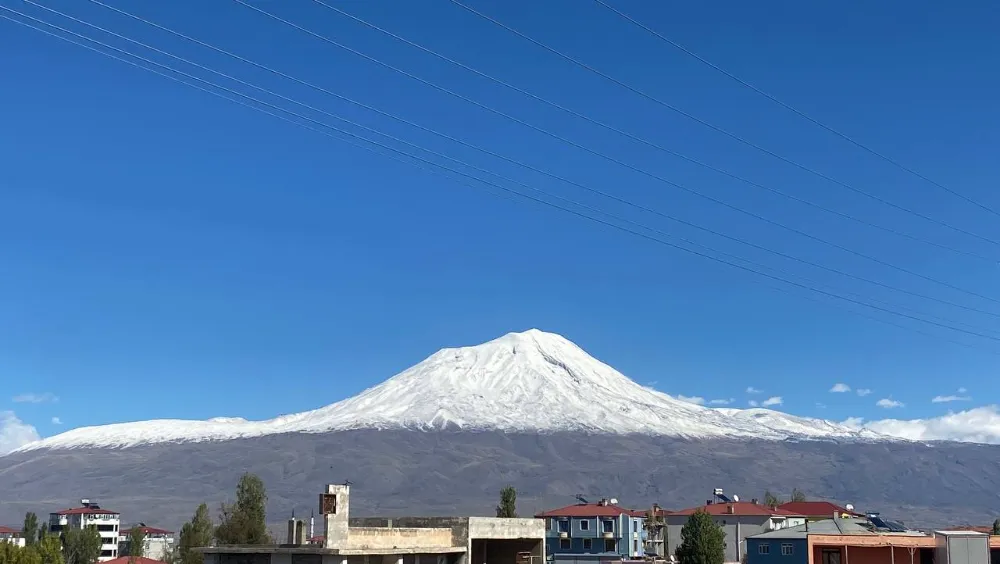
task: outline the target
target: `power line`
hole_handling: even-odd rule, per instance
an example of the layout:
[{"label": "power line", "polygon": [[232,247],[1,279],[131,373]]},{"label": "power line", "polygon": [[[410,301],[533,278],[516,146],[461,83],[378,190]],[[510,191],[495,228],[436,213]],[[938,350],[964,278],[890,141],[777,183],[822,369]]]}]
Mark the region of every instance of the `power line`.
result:
[{"label": "power line", "polygon": [[[645,239],[754,274],[829,297],[900,317],[970,335],[996,341],[1000,338],[976,331],[967,330],[874,305],[760,271],[673,243],[637,230],[626,227],[547,201],[439,164],[319,121],[173,68],[141,56],[87,37],[83,35],[6,7],[0,6],[2,10],[36,21],[143,61],[160,67],[270,108],[316,124],[322,127],[437,168],[450,172],[506,192]],[[263,109],[258,106],[238,100],[156,70],[105,52],[13,18],[0,14],[3,18],[101,54],[217,96],[305,128],[385,156],[389,156],[366,145],[360,145],[340,136]],[[932,335],[919,330],[848,310],[856,314],[927,335]],[[602,214],[618,220],[635,223],[598,210]],[[657,230],[636,224],[650,231],[666,234]],[[947,340],[965,346],[971,346],[965,343]],[[401,161],[422,168],[411,161]],[[696,243],[692,243],[707,249],[712,248]],[[445,178],[456,180],[444,173]],[[461,181],[463,185],[474,187]]]},{"label": "power line", "polygon": [[[1000,314],[908,290],[833,268],[791,255],[687,221],[546,171],[531,166],[415,124],[402,118],[377,110],[381,114],[415,126],[494,156],[511,162],[595,194],[689,227],[793,261],[897,292],[977,313],[1000,318]],[[462,165],[532,190],[538,190],[524,183],[426,148],[392,135],[385,133],[256,85],[125,36],[75,17],[37,3],[32,0],[23,0],[29,3],[56,14],[207,71],[354,126]],[[234,54],[136,16],[137,19],[163,30],[226,54],[253,65],[270,69]],[[583,206],[578,202],[566,200],[572,203]],[[101,5],[97,0],[90,1]],[[339,98],[344,97],[330,92]],[[592,208],[599,213],[605,213]]]},{"label": "power line", "polygon": [[372,62],[418,81],[431,87],[549,136],[638,173],[751,217],[878,264],[975,297],[1000,304],[1000,299],[994,298],[947,283],[868,255],[784,224],[673,182],[665,178],[580,144],[576,142],[498,110],[375,58],[263,9],[252,5],[243,0],[233,0],[238,3],[266,16],[361,57]]},{"label": "power line", "polygon": [[[475,15],[500,27],[537,46],[657,104],[737,141],[795,167],[883,204],[941,226],[995,245],[1000,245],[1000,241],[961,228],[898,204],[839,180],[768,149],[683,110],[607,74],[511,27],[457,0],[450,0],[451,2]],[[235,0],[243,4],[242,0]]]},{"label": "power line", "polygon": [[703,57],[602,0],[593,0],[599,4],[640,28],[646,31],[709,67],[719,72],[738,83],[812,123],[908,173],[990,213],[994,215],[1000,216],[1000,212],[987,205],[933,180],[905,165],[826,124],[770,94],[751,83],[737,76]]},{"label": "power line", "polygon": [[[761,184],[726,170],[673,150],[651,141],[557,103],[493,76],[383,28],[366,20],[321,0],[312,0],[316,3],[372,29],[507,88],[593,124],[670,155],[759,189],[765,190],[783,197],[860,224],[918,242],[982,260],[995,264],[996,259],[936,242],[889,227],[874,223],[837,210],[832,209],[804,198],[783,191],[773,187]],[[95,3],[102,4],[97,0],[89,0]]]}]

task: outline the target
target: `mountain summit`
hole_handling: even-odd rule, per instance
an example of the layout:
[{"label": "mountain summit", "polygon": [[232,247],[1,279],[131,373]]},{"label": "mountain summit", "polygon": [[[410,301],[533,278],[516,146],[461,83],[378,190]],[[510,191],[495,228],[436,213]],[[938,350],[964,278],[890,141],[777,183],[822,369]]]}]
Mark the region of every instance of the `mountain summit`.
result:
[{"label": "mountain summit", "polygon": [[559,335],[534,329],[519,333],[511,333],[478,346],[442,349],[418,364],[356,396],[319,409],[264,421],[249,421],[238,418],[216,418],[205,421],[159,420],[80,428],[30,444],[21,449],[95,447],[126,447],[152,443],[226,440],[283,433],[318,433],[356,429],[485,430],[512,432],[581,432],[593,434],[643,434],[694,438],[739,437],[778,440],[790,438],[859,440],[885,438],[869,430],[858,431],[829,421],[797,417],[766,409],[714,409],[688,403],[638,384]]}]

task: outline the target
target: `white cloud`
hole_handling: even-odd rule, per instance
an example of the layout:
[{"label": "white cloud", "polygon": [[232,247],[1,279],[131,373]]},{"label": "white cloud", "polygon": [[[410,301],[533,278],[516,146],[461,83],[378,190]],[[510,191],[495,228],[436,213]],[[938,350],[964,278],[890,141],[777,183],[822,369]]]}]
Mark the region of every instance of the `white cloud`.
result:
[{"label": "white cloud", "polygon": [[910,440],[947,440],[994,444],[1000,444],[1000,409],[994,404],[928,419],[903,420],[891,419],[869,422],[865,427],[879,433]]},{"label": "white cloud", "polygon": [[38,403],[57,402],[58,398],[54,394],[47,392],[43,393],[28,393],[20,394],[12,398],[12,401],[16,403]]},{"label": "white cloud", "polygon": [[761,405],[765,407],[778,405],[782,405],[783,401],[781,396],[772,396],[762,402],[761,401]]},{"label": "white cloud", "polygon": [[942,403],[958,401],[970,401],[971,397],[967,396],[949,395],[945,396],[939,395],[932,398],[931,403]]},{"label": "white cloud", "polygon": [[904,405],[902,402],[888,398],[884,398],[876,401],[876,406],[883,408],[890,409],[894,408],[903,407]]},{"label": "white cloud", "polygon": [[761,393],[761,390],[757,389],[752,386],[750,386],[746,388],[746,393],[751,394],[757,394]]},{"label": "white cloud", "polygon": [[55,425],[62,425],[62,422],[60,418],[58,417],[52,417],[51,419],[51,423]]},{"label": "white cloud", "polygon": [[16,417],[15,413],[11,411],[0,411],[0,455],[6,454],[24,445],[41,439],[34,427],[25,423]]},{"label": "white cloud", "polygon": [[682,395],[678,395],[677,398],[681,401],[694,404],[701,405],[705,403],[705,399],[703,397],[695,396],[690,397]]},{"label": "white cloud", "polygon": [[757,407],[759,406],[759,402],[755,400],[749,400],[748,403],[749,406],[753,407]]},{"label": "white cloud", "polygon": [[828,392],[835,393],[843,393],[850,392],[851,390],[850,386],[846,384],[842,383],[836,383]]},{"label": "white cloud", "polygon": [[960,394],[963,394],[967,392],[967,389],[963,387],[961,387],[956,391]]},{"label": "white cloud", "polygon": [[857,389],[856,391],[857,395],[863,397],[869,395],[872,391],[869,389],[861,388],[863,389]]},{"label": "white cloud", "polygon": [[816,402],[816,407],[820,409],[826,409],[827,405],[821,402]]},{"label": "white cloud", "polygon": [[734,402],[734,398],[729,398],[727,399],[711,399],[708,403],[712,405],[728,405]]},{"label": "white cloud", "polygon": [[840,423],[847,427],[855,430],[859,430],[863,428],[864,418],[858,417],[850,417]]}]

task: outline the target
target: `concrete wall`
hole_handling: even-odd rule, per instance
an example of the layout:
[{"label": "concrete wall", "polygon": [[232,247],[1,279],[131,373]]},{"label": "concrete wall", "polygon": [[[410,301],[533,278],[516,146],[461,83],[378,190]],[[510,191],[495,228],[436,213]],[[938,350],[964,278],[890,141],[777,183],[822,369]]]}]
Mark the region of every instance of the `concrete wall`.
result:
[{"label": "concrete wall", "polygon": [[[770,530],[770,516],[713,515],[714,522],[722,528],[725,535],[725,562],[738,562],[745,549],[744,542],[747,536],[756,535]],[[667,516],[666,521],[666,534],[667,556],[675,554],[676,549],[681,541],[681,530],[689,516]]]},{"label": "concrete wall", "polygon": [[[775,538],[753,539],[745,539],[746,559],[747,564],[807,564],[809,560],[809,553],[808,542],[805,538],[797,539],[779,539]],[[791,545],[792,554],[782,554],[782,545]],[[767,546],[766,553],[761,553],[761,545]]]},{"label": "concrete wall", "polygon": [[354,549],[368,549],[419,548],[442,548],[454,546],[451,528],[408,528],[394,527],[390,528],[376,527],[351,527],[348,531],[347,543],[343,548]]},{"label": "concrete wall", "polygon": [[498,538],[507,539],[533,539],[540,540],[545,538],[545,520],[530,518],[506,518],[468,517],[468,538],[480,539]]}]

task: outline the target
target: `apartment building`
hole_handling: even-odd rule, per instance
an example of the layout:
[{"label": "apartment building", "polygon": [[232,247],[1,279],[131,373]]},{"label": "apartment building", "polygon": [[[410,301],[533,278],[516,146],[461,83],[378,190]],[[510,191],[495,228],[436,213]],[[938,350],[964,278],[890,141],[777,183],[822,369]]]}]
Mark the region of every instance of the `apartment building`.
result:
[{"label": "apartment building", "polygon": [[101,508],[97,503],[87,499],[82,499],[80,507],[72,508],[50,513],[48,528],[51,533],[59,534],[68,529],[83,529],[90,526],[94,526],[102,538],[101,552],[98,562],[105,562],[119,557],[119,538],[120,516],[118,512]]},{"label": "apartment building", "polygon": [[14,544],[21,547],[25,546],[25,540],[22,536],[21,531],[7,527],[0,526],[0,542],[6,542]]},{"label": "apartment building", "polygon": [[549,560],[558,564],[596,563],[611,560],[635,559],[644,557],[646,534],[645,527],[646,513],[620,507],[615,499],[603,499],[595,503],[585,502],[540,513],[535,517],[546,520],[546,551],[549,555]]},{"label": "apartment building", "polygon": [[133,530],[138,530],[142,532],[144,539],[142,555],[153,560],[162,561],[165,555],[170,551],[174,544],[174,532],[163,529],[148,526],[144,523],[139,523],[137,526],[119,531],[119,554],[123,556],[132,555],[133,551],[130,545],[130,535]]}]

